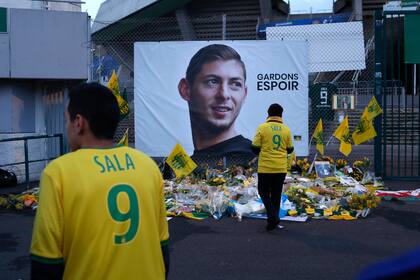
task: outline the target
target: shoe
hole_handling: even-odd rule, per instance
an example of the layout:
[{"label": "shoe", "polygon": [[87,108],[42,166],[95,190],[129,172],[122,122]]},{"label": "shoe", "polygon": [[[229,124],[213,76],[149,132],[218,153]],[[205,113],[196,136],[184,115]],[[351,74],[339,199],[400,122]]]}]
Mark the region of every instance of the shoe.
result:
[{"label": "shoe", "polygon": [[269,231],[267,232],[272,231],[275,229],[276,229],[277,225],[273,224],[275,225],[271,224],[268,224],[266,227],[266,231]]},{"label": "shoe", "polygon": [[285,227],[283,226],[278,224],[277,227],[277,228],[281,229]]}]

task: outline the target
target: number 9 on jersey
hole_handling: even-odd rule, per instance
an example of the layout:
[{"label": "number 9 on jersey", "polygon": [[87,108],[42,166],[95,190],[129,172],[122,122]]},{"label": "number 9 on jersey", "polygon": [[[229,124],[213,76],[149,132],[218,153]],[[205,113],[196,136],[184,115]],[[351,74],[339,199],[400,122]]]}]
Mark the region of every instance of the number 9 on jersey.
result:
[{"label": "number 9 on jersey", "polygon": [[[129,242],[135,238],[139,227],[139,222],[140,218],[138,202],[137,196],[135,190],[131,186],[124,184],[120,184],[114,186],[109,190],[107,200],[108,210],[111,217],[114,221],[119,222],[129,222],[129,226],[127,232],[123,234],[115,234],[114,239],[114,243],[120,245]],[[129,203],[129,208],[127,212],[122,212],[118,205],[118,197],[124,194],[127,196]]]}]

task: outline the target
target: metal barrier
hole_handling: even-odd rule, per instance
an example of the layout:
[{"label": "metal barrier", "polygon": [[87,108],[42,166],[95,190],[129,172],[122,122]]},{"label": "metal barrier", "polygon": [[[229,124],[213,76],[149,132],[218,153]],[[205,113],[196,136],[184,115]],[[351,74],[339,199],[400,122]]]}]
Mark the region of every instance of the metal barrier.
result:
[{"label": "metal barrier", "polygon": [[28,142],[29,140],[40,139],[45,139],[58,138],[59,140],[59,155],[57,156],[63,155],[64,149],[63,134],[56,134],[52,135],[45,135],[31,136],[21,137],[2,139],[1,138],[0,143],[8,142],[23,141],[24,141],[24,161],[22,162],[17,162],[0,165],[0,167],[11,166],[17,165],[24,164],[25,168],[25,182],[27,186],[29,183],[29,164],[35,162],[49,161],[54,159],[57,157],[48,157],[40,159],[34,160],[29,160],[29,155]]},{"label": "metal barrier", "polygon": [[377,11],[375,15],[375,55],[375,94],[376,98],[383,109],[383,114],[375,118],[375,127],[378,135],[375,139],[375,169],[376,173],[387,179],[404,180],[420,180],[420,112],[419,108],[420,98],[420,59],[417,42],[418,34],[418,24],[420,20],[420,10],[413,11]]}]

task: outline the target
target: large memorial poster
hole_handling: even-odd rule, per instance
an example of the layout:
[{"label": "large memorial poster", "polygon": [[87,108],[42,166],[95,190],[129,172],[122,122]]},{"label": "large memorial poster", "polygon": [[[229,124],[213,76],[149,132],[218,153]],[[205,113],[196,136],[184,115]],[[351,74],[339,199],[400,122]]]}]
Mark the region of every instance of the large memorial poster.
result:
[{"label": "large memorial poster", "polygon": [[180,143],[190,155],[197,152],[217,153],[220,148],[227,152],[248,148],[259,124],[265,122],[268,107],[273,103],[279,103],[284,109],[283,122],[290,127],[297,156],[306,156],[308,152],[308,58],[307,41],[290,41],[286,42],[276,41],[184,41],[182,42],[135,42],[135,94],[134,98],[135,110],[135,134],[136,148],[151,156],[168,156],[175,143]]}]

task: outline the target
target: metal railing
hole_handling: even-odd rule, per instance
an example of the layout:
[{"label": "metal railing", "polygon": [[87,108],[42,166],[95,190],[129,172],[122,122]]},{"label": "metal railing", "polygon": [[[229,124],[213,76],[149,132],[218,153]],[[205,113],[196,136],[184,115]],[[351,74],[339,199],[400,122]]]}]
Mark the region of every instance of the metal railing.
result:
[{"label": "metal railing", "polygon": [[[29,177],[29,167],[30,163],[48,161],[52,160],[64,153],[64,149],[63,134],[54,134],[52,135],[44,135],[30,136],[20,137],[1,139],[0,143],[10,142],[23,141],[24,147],[24,161],[18,162],[9,163],[0,165],[0,167],[13,166],[24,164],[25,170],[25,182],[27,186],[30,180]],[[51,139],[54,138],[59,138],[59,155],[52,157],[48,157],[40,159],[33,160],[29,160],[29,155],[30,151],[28,147],[28,141],[38,139]]]}]

